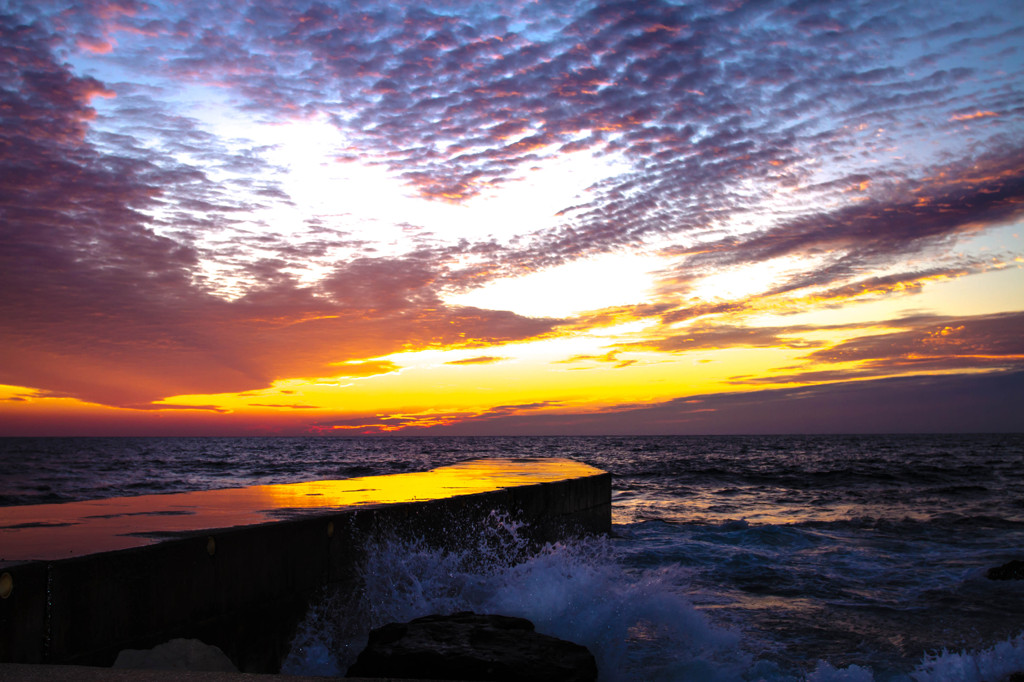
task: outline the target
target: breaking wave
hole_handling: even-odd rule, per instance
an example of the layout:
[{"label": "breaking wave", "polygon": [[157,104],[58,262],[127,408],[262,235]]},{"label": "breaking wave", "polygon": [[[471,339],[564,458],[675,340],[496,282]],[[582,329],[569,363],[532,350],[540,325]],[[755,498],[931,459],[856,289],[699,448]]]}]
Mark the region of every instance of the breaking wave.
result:
[{"label": "breaking wave", "polygon": [[441,549],[416,538],[384,537],[368,542],[355,594],[326,596],[312,608],[300,628],[281,672],[311,675],[343,675],[366,643],[369,630],[390,622],[403,622],[428,614],[470,611],[518,616],[532,620],[538,631],[587,646],[596,657],[602,682],[616,682],[625,680],[731,682],[998,682],[1013,672],[1024,670],[1024,633],[986,650],[925,654],[916,669],[900,673],[879,673],[856,664],[838,668],[825,661],[807,661],[801,669],[779,665],[760,638],[746,636],[741,627],[728,628],[716,623],[687,597],[691,571],[680,564],[631,569],[623,559],[616,539],[600,537],[548,544],[534,552],[515,521],[494,513],[487,524],[469,534],[471,541],[459,549]]}]

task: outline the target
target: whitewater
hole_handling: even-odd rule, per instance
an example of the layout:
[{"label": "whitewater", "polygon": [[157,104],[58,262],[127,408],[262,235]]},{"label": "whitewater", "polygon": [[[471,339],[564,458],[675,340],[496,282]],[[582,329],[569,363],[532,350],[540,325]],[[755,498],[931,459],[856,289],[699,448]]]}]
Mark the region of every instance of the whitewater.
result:
[{"label": "whitewater", "polygon": [[324,593],[303,622],[282,672],[341,675],[359,652],[371,627],[433,613],[469,610],[527,617],[543,632],[587,645],[596,656],[602,680],[928,681],[996,682],[1024,668],[1024,581],[989,580],[987,570],[1024,555],[1024,434],[851,436],[400,438],[216,438],[0,439],[0,457],[8,473],[0,483],[0,506],[417,471],[480,457],[570,457],[613,473],[613,531],[611,536],[559,543],[532,554],[515,519],[496,515],[479,527],[459,530],[469,538],[459,551],[443,551],[410,537],[378,537],[361,568],[362,588],[356,596]]}]

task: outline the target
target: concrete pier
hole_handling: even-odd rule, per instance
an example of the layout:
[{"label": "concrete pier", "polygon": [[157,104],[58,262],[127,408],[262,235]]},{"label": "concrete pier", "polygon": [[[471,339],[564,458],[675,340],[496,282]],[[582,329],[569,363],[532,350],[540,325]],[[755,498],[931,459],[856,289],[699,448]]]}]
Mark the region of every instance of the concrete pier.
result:
[{"label": "concrete pier", "polygon": [[416,473],[43,505],[0,508],[0,662],[109,666],[120,650],[149,648],[173,638],[195,638],[220,647],[244,672],[276,672],[286,654],[296,625],[325,586],[356,590],[359,566],[367,539],[384,535],[419,536],[436,545],[459,546],[491,513],[502,512],[526,524],[529,536],[540,543],[579,533],[601,533],[611,529],[611,475],[581,463],[563,459],[486,459]]}]

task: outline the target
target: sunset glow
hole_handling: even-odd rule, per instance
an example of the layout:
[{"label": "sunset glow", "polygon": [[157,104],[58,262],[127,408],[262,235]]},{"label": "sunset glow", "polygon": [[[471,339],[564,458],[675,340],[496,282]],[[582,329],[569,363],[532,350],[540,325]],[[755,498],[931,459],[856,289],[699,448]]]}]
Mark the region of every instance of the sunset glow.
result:
[{"label": "sunset glow", "polygon": [[326,531],[335,532],[323,515],[332,511],[436,500],[497,491],[509,488],[603,474],[600,470],[572,460],[552,458],[532,461],[493,458],[486,461],[475,460],[419,472],[281,484],[259,485],[179,493],[118,497],[59,504],[24,505],[5,508],[5,558],[9,561],[52,560],[148,545],[175,534],[187,535],[237,526],[256,526],[286,519],[309,518],[312,512],[319,512]]},{"label": "sunset glow", "polygon": [[[905,427],[1024,429],[1004,400],[1024,390],[1024,13],[1014,3],[903,2],[879,10],[868,2],[809,8],[800,3],[461,3],[223,3],[15,1],[0,18],[3,97],[0,154],[0,435],[688,433],[778,429],[859,431],[895,428],[872,416],[895,385],[920,399]],[[746,420],[776,404],[781,415],[801,389],[846,407],[832,414],[805,412],[792,422]],[[989,421],[960,421],[966,403]]]}]

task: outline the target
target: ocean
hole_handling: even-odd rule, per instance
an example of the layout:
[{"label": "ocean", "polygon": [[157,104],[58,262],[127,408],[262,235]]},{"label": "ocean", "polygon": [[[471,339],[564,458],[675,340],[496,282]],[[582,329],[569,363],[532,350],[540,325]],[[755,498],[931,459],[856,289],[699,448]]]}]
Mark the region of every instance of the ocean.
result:
[{"label": "ocean", "polygon": [[848,436],[340,438],[0,438],[0,506],[418,471],[473,458],[558,456],[580,460],[613,473],[613,535],[555,544],[522,561],[523,542],[515,520],[495,515],[485,527],[469,529],[464,551],[444,552],[411,538],[381,538],[362,570],[365,586],[356,603],[327,595],[309,611],[283,669],[288,673],[343,674],[362,646],[370,627],[431,613],[470,610],[528,617],[540,631],[587,645],[596,656],[602,680],[915,681],[997,682],[1024,667],[1024,581],[990,581],[986,570],[1024,556],[1024,434]]}]

